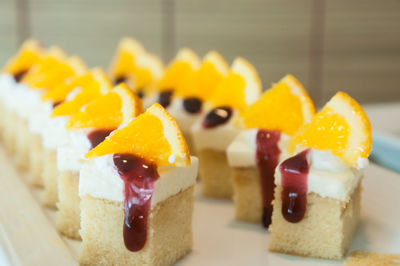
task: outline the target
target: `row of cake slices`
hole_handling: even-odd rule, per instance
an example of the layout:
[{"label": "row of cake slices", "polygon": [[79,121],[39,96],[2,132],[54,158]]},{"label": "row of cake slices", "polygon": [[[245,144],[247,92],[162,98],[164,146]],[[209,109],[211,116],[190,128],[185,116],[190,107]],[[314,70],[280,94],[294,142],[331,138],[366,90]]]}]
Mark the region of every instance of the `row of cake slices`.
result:
[{"label": "row of cake slices", "polygon": [[[197,158],[189,156],[183,136],[187,138],[190,149],[199,156],[203,195],[235,199],[236,219],[270,225],[271,237],[270,250],[326,258],[341,258],[347,249],[358,221],[361,177],[371,148],[371,131],[368,119],[359,105],[345,93],[338,92],[316,116],[314,105],[300,83],[292,76],[286,76],[260,97],[261,84],[254,68],[242,58],[235,59],[230,69],[223,58],[216,52],[209,52],[201,63],[195,53],[188,49],[182,49],[164,72],[161,64],[135,41],[125,38],[121,43],[112,64],[110,74],[115,83],[125,82],[128,87],[122,84],[112,89],[111,82],[100,69],[86,70],[82,62],[76,57],[67,58],[59,48],[51,48],[44,52],[41,46],[29,40],[4,70],[14,76],[1,75],[1,88],[3,137],[11,152],[15,147],[18,165],[28,162],[33,183],[45,185],[44,198],[46,205],[58,207],[57,228],[69,237],[83,238],[81,262],[86,263],[112,262],[119,259],[125,262],[144,262],[151,257],[155,261],[172,262],[190,250],[192,245],[191,218],[193,203],[193,187],[197,173]],[[157,101],[174,116],[182,130],[182,135],[174,120],[159,105],[154,105],[141,115],[143,105],[137,96],[142,97],[145,107]],[[182,241],[166,242],[171,231]],[[117,225],[125,218],[123,227]],[[123,204],[126,216],[120,210]]]}]

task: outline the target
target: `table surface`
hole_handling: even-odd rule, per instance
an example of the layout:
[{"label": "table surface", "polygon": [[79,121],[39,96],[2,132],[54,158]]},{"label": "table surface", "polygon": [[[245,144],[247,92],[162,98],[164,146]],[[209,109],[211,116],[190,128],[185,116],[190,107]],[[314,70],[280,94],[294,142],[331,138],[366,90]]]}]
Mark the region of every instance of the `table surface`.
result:
[{"label": "table surface", "polygon": [[[267,252],[269,234],[259,226],[237,222],[233,220],[233,206],[232,202],[207,199],[197,196],[196,201],[193,226],[195,247],[193,252],[177,264],[180,265],[312,265],[321,265],[341,264],[341,262],[318,260],[271,253]],[[400,208],[397,202],[399,201],[400,175],[372,164],[366,171],[366,176],[364,180],[363,205],[362,220],[350,249],[358,249],[375,251],[379,252],[400,253]],[[384,104],[369,105],[365,107],[374,129],[392,134],[400,137],[400,123],[393,123],[393,118],[400,117],[400,103]],[[4,237],[5,229],[1,228],[3,243],[0,242],[0,265],[12,265],[11,261],[15,263],[16,259],[9,256],[16,253],[9,248],[11,240]],[[19,175],[6,157],[3,151],[0,151],[0,165],[8,171],[3,171],[0,177],[3,184],[12,180],[13,175],[16,180]],[[63,243],[67,246],[66,250],[71,253],[71,257],[76,262],[79,246],[79,242],[66,239],[61,237]],[[41,207],[32,209],[40,210],[43,219],[48,219],[49,230],[55,231],[54,226],[54,212]],[[2,223],[16,214],[6,212],[6,208],[0,208],[0,222]],[[34,190],[31,197],[39,207],[38,198],[38,191]],[[26,238],[26,242],[35,240]],[[36,265],[32,259],[30,265]],[[31,193],[25,189],[23,193]]]}]

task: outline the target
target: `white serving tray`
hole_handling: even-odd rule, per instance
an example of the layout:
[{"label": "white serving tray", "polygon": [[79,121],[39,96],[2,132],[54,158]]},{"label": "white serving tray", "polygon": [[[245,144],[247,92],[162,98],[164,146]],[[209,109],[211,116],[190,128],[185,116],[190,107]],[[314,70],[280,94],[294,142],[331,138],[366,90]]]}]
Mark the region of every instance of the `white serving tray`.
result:
[{"label": "white serving tray", "polygon": [[[78,265],[79,241],[70,240],[58,234],[55,228],[55,211],[42,207],[40,203],[41,190],[26,184],[26,174],[18,172],[14,167],[12,160],[5,155],[4,151],[0,148],[0,232],[4,250],[8,255],[11,264],[36,265]],[[268,252],[269,233],[259,225],[248,224],[234,221],[234,207],[232,202],[202,198],[197,191],[193,224],[194,238],[194,251],[176,264],[179,265],[201,266],[206,265],[331,265],[341,265],[344,261],[334,261],[305,258]],[[351,246],[351,251],[356,249],[388,253],[400,253],[400,175],[371,164],[366,171],[363,183],[364,189],[362,196],[362,221]],[[0,261],[0,265],[6,265]]]}]

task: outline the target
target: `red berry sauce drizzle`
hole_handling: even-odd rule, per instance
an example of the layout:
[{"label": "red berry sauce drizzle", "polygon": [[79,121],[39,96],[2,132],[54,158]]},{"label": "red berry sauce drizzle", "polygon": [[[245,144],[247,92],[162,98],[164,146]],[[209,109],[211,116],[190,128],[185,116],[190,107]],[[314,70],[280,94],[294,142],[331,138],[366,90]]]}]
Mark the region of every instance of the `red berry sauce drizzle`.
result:
[{"label": "red berry sauce drizzle", "polygon": [[272,131],[259,129],[257,133],[256,140],[256,160],[260,176],[261,187],[262,191],[262,195],[263,211],[262,222],[264,227],[268,228],[271,223],[271,219],[273,207],[272,206],[272,201],[274,197],[274,190],[275,186],[274,181],[274,177],[275,169],[279,162],[279,156],[281,152],[278,145],[281,135],[280,131]]},{"label": "red berry sauce drizzle", "polygon": [[155,182],[159,177],[156,164],[149,162],[142,158],[129,154],[114,154],[113,159],[116,167],[120,176],[124,182],[124,189],[125,199],[124,206],[125,218],[123,228],[124,242],[127,249],[131,251],[139,251],[145,246],[147,237],[147,224]]},{"label": "red berry sauce drizzle", "polygon": [[309,148],[288,159],[281,163],[280,167],[282,190],[281,194],[282,200],[282,215],[288,222],[295,223],[300,222],[304,216],[306,211],[307,199],[308,179],[309,165],[308,158]]},{"label": "red berry sauce drizzle", "polygon": [[97,129],[90,132],[87,137],[91,143],[92,149],[105,140],[105,138],[115,129]]},{"label": "red berry sauce drizzle", "polygon": [[226,106],[222,106],[213,109],[207,114],[202,124],[203,128],[213,128],[217,126],[221,125],[229,121],[233,113],[233,111],[231,107]]}]

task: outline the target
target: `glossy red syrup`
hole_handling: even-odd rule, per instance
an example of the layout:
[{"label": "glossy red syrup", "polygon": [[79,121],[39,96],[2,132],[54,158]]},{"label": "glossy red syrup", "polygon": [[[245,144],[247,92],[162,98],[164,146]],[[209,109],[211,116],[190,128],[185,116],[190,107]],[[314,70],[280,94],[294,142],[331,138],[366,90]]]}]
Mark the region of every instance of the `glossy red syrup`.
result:
[{"label": "glossy red syrup", "polygon": [[281,135],[280,131],[276,131],[264,130],[260,129],[257,133],[256,140],[256,160],[260,176],[262,194],[263,206],[263,213],[262,222],[264,227],[268,228],[271,223],[271,218],[273,209],[272,202],[274,195],[274,187],[275,189],[274,177],[275,169],[279,162],[279,156],[281,152],[278,145]]},{"label": "glossy red syrup", "polygon": [[105,140],[105,138],[115,129],[97,129],[90,132],[87,137],[91,143],[92,149]]},{"label": "glossy red syrup", "polygon": [[167,108],[170,104],[172,99],[173,91],[171,90],[166,90],[159,93],[158,103],[164,107],[165,108]]},{"label": "glossy red syrup", "polygon": [[212,109],[208,114],[207,114],[202,124],[203,128],[213,128],[217,126],[221,125],[227,122],[231,118],[233,111],[231,107],[223,106]]},{"label": "glossy red syrup", "polygon": [[129,154],[114,154],[113,160],[120,176],[124,182],[124,190],[125,198],[124,207],[125,217],[123,229],[124,241],[126,248],[131,251],[139,251],[145,246],[147,237],[147,224],[155,182],[159,177],[157,170],[157,166],[153,163],[149,162],[142,158]]},{"label": "glossy red syrup", "polygon": [[309,163],[307,157],[309,150],[308,149],[282,162],[280,166],[282,190],[281,194],[282,200],[282,215],[288,222],[295,223],[300,222],[303,218],[306,212],[308,183]]}]

